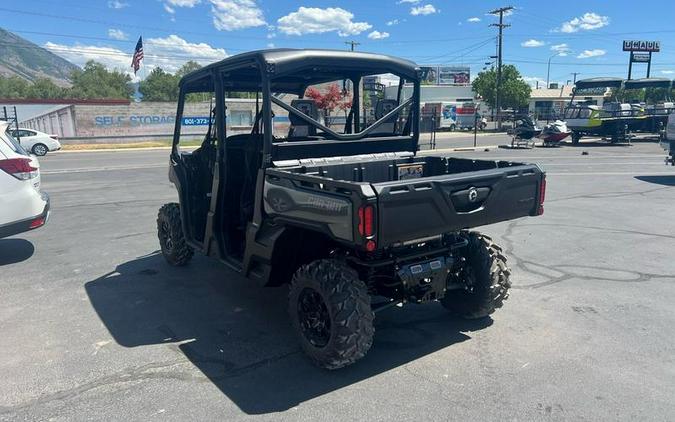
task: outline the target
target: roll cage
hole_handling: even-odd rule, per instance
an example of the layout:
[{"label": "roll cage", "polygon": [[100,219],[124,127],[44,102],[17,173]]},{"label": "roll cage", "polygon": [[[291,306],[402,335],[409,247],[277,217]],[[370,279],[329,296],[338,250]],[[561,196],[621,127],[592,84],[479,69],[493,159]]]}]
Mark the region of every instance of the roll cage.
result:
[{"label": "roll cage", "polygon": [[[302,158],[315,158],[339,155],[343,156],[372,153],[407,151],[416,153],[419,136],[419,106],[421,71],[415,63],[386,55],[332,50],[311,50],[278,49],[251,52],[231,57],[193,72],[182,78],[179,85],[180,90],[172,154],[177,153],[181,122],[187,94],[199,92],[215,92],[215,137],[223,140],[227,138],[224,107],[217,106],[225,103],[225,92],[255,92],[260,101],[256,101],[256,116],[251,135],[262,132],[262,169],[271,166],[273,161]],[[345,133],[340,133],[283,101],[280,97],[287,93],[302,98],[307,87],[336,80],[350,80],[353,88],[352,114],[345,125]],[[360,126],[362,108],[360,87],[363,77],[383,73],[393,74],[400,78],[400,87],[405,83],[414,85],[411,98],[403,99],[399,88],[397,106],[367,127]],[[309,137],[290,141],[274,137],[274,123],[273,104],[322,132],[322,136]],[[371,135],[386,122],[408,108],[405,125],[399,133]],[[218,155],[223,158],[227,153],[223,141],[218,146]]]}]

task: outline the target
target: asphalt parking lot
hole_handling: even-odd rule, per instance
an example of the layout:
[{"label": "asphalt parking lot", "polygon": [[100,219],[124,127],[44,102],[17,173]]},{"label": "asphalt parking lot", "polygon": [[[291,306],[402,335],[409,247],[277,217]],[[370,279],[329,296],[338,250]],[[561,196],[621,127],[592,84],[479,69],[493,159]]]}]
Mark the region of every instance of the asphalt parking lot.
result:
[{"label": "asphalt parking lot", "polygon": [[[156,211],[163,203],[176,200],[176,192],[167,179],[168,150],[51,154],[41,159],[43,189],[51,194],[53,212],[47,227],[0,241],[0,420],[238,420],[253,416],[263,420],[675,420],[675,217],[675,168],[664,166],[664,152],[654,142],[636,142],[631,146],[612,146],[593,141],[578,147],[522,150],[497,149],[456,154],[478,158],[520,160],[538,163],[549,173],[545,215],[480,228],[505,247],[513,273],[512,295],[492,321],[468,322],[450,317],[439,304],[393,308],[377,314],[375,343],[368,357],[351,367],[333,373],[314,368],[301,353],[286,318],[286,288],[262,289],[217,263],[198,256],[185,268],[170,268],[159,254],[155,228]],[[481,138],[481,145],[504,143],[504,137]]]}]

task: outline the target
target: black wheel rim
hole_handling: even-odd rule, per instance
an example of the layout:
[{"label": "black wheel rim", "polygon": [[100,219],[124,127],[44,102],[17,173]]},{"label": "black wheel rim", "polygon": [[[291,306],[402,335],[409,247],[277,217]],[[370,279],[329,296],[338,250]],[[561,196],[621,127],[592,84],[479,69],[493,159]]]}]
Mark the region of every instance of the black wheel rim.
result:
[{"label": "black wheel rim", "polygon": [[318,348],[324,347],[329,343],[331,325],[330,316],[326,305],[322,297],[317,291],[310,288],[304,288],[301,292],[298,298],[298,316],[302,333],[309,343]]},{"label": "black wheel rim", "polygon": [[166,250],[169,251],[172,249],[173,245],[171,233],[169,225],[167,222],[161,222],[159,230],[159,235],[162,243],[162,247]]}]

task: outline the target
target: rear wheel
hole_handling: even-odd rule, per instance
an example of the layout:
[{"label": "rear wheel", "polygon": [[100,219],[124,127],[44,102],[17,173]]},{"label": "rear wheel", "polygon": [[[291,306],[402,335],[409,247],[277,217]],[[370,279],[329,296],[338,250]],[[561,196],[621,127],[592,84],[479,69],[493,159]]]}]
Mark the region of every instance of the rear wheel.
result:
[{"label": "rear wheel", "polygon": [[298,269],[292,280],[289,293],[289,314],[303,350],[316,365],[328,369],[337,369],[351,364],[365,356],[372,344],[374,332],[373,323],[374,318],[367,289],[354,270],[345,264],[336,260],[325,259],[315,261]]},{"label": "rear wheel", "polygon": [[39,143],[33,146],[31,151],[36,155],[39,156],[44,156],[47,154],[48,150],[47,146],[43,144]]},{"label": "rear wheel", "polygon": [[467,232],[468,245],[464,249],[463,257],[466,261],[457,281],[467,286],[463,290],[449,290],[441,301],[442,305],[451,312],[464,318],[473,319],[485,317],[491,314],[498,308],[502,307],[503,303],[508,297],[508,290],[511,286],[510,279],[510,271],[506,264],[506,259],[500,247],[493,243],[490,238],[475,232]]},{"label": "rear wheel", "polygon": [[169,203],[162,206],[159,211],[157,221],[158,236],[162,254],[169,264],[176,266],[182,266],[187,264],[193,256],[194,251],[186,242],[182,228],[180,213],[180,206],[176,203]]}]

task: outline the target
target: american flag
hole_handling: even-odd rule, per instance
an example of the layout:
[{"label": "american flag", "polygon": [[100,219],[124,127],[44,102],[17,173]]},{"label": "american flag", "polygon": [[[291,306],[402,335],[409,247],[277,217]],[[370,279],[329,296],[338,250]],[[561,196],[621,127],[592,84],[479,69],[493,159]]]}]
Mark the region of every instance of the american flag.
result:
[{"label": "american flag", "polygon": [[140,36],[138,41],[136,45],[132,61],[131,66],[134,70],[134,74],[136,74],[140,67],[140,63],[142,59],[143,61],[144,56],[143,51],[142,36]]}]

